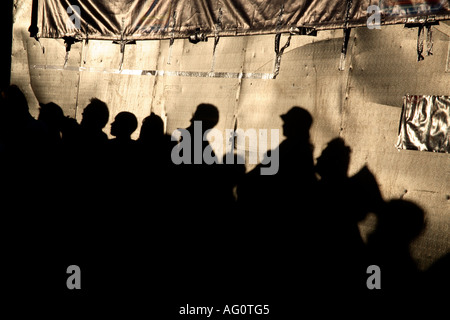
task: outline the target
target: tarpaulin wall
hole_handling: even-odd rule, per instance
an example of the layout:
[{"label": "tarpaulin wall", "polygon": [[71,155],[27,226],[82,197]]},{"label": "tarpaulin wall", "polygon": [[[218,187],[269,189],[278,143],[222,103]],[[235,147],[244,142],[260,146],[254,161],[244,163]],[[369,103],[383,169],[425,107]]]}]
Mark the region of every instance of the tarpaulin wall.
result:
[{"label": "tarpaulin wall", "polygon": [[[197,105],[202,102],[209,102],[217,106],[220,112],[219,129],[233,128],[236,123],[239,128],[281,129],[282,122],[279,116],[296,104],[308,109],[313,116],[312,138],[316,158],[332,138],[340,136],[353,148],[349,174],[353,174],[366,164],[375,175],[385,199],[398,198],[415,201],[425,209],[428,215],[427,231],[413,244],[413,255],[424,269],[450,249],[449,182],[449,154],[402,150],[395,148],[404,95],[449,95],[450,72],[448,74],[449,26],[444,23],[436,27],[433,34],[434,54],[417,63],[417,29],[405,29],[402,25],[385,27],[380,30],[370,30],[364,27],[352,30],[344,72],[338,70],[343,40],[343,30],[318,31],[317,37],[294,35],[282,58],[279,76],[275,79],[256,78],[250,74],[272,74],[274,63],[274,35],[262,35],[239,37],[225,37],[220,40],[213,57],[214,41],[191,43],[186,39],[175,40],[170,48],[170,40],[138,41],[133,45],[127,45],[122,70],[120,74],[120,46],[109,41],[91,40],[87,43],[79,42],[73,45],[65,68],[65,45],[62,39],[40,39],[40,43],[29,36],[31,1],[17,1],[15,16],[11,82],[19,85],[26,93],[33,116],[38,114],[38,101],[46,103],[52,101],[60,105],[66,114],[80,120],[82,111],[92,96],[107,102],[110,110],[110,123],[118,112],[126,110],[135,113],[139,122],[152,111],[165,118],[167,133],[187,125]],[[232,77],[207,77],[213,66],[215,72],[222,72]],[[373,227],[373,221],[369,219],[361,227],[364,232]],[[142,73],[142,69],[165,71],[158,73]],[[288,37],[282,35],[281,43]],[[109,133],[110,125],[104,131]]]}]

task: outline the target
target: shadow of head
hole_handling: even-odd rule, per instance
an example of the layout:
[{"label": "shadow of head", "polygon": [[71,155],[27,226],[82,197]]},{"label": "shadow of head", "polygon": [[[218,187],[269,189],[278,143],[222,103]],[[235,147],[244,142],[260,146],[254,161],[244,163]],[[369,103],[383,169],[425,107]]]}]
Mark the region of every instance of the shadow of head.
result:
[{"label": "shadow of head", "polygon": [[313,121],[311,114],[307,110],[297,106],[293,106],[287,113],[280,116],[283,121],[283,133],[287,138],[302,139],[309,139],[309,131],[312,125]]},{"label": "shadow of head", "polygon": [[109,120],[109,111],[106,103],[96,98],[92,98],[88,104],[83,111],[82,115],[81,126],[88,129],[100,130],[104,128]]},{"label": "shadow of head", "polygon": [[196,110],[191,120],[191,124],[195,121],[201,121],[202,123],[202,127],[203,131],[205,131],[211,129],[216,126],[219,120],[219,113],[218,108],[211,104],[201,103],[203,104],[198,105]]},{"label": "shadow of head", "polygon": [[133,132],[137,129],[138,122],[136,116],[130,112],[124,111],[117,114],[114,121],[111,125],[111,135],[115,136],[119,138],[124,137],[130,137]]},{"label": "shadow of head", "polygon": [[320,156],[317,160],[316,171],[322,179],[337,177],[346,177],[347,175],[350,159],[351,148],[345,144],[345,141],[341,138],[335,138],[329,142],[326,148],[322,152]]},{"label": "shadow of head", "polygon": [[60,129],[62,126],[64,119],[64,113],[61,107],[58,105],[52,102],[45,104],[40,102],[40,106],[38,120],[39,120],[45,123],[49,128],[54,129]]},{"label": "shadow of head", "polygon": [[144,141],[149,141],[155,138],[159,138],[163,136],[164,136],[164,123],[161,117],[152,112],[150,115],[143,119],[140,132],[139,139],[139,140]]}]

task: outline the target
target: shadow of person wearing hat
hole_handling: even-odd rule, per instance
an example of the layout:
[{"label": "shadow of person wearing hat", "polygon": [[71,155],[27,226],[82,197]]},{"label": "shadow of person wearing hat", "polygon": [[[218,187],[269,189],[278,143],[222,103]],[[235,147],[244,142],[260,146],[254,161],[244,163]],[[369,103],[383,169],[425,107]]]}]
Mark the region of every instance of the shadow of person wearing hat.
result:
[{"label": "shadow of person wearing hat", "polygon": [[[279,146],[267,152],[267,154],[279,159],[279,164],[278,171],[272,175],[261,175],[261,168],[267,167],[267,161],[264,160],[248,173],[242,184],[238,188],[238,201],[245,211],[252,209],[259,212],[270,214],[274,212],[292,212],[293,209],[298,210],[299,197],[303,194],[311,191],[311,187],[315,185],[316,179],[314,171],[313,153],[313,147],[310,141],[310,129],[313,122],[312,117],[308,111],[298,106],[293,106],[286,114],[280,115],[283,122],[282,131],[286,139],[281,142]],[[295,203],[295,207],[289,207],[293,195],[296,197]]]},{"label": "shadow of person wearing hat", "polygon": [[[283,122],[282,128],[285,139],[275,148],[267,152],[273,159],[279,156],[279,170],[273,175],[260,175],[261,168],[267,166],[264,160],[245,176],[242,182],[238,186],[238,206],[247,223],[248,237],[252,239],[252,243],[256,243],[255,247],[248,251],[253,253],[248,259],[254,270],[260,270],[251,277],[257,285],[261,285],[260,290],[266,291],[269,296],[274,292],[287,292],[285,285],[289,283],[293,284],[298,272],[298,256],[299,252],[298,243],[298,221],[303,219],[309,213],[312,196],[316,182],[313,159],[313,147],[310,141],[310,129],[314,119],[307,110],[294,105],[286,114],[281,115]],[[266,280],[265,284],[260,282],[261,277]]]},{"label": "shadow of person wearing hat", "polygon": [[[342,138],[338,137],[331,140],[318,158],[315,168],[320,178],[315,199],[316,207],[314,214],[310,215],[307,223],[309,227],[304,229],[304,238],[310,240],[308,246],[304,251],[313,262],[310,266],[311,281],[309,285],[314,296],[324,296],[330,301],[341,301],[343,297],[355,299],[360,289],[364,289],[360,285],[361,276],[365,277],[364,260],[364,244],[359,231],[357,223],[364,218],[367,213],[366,208],[357,206],[359,194],[358,189],[363,190],[363,186],[357,185],[356,180],[348,177],[348,172],[350,161],[351,149]],[[332,264],[339,277],[331,275],[328,268]],[[329,286],[330,282],[334,282],[336,286]]]}]

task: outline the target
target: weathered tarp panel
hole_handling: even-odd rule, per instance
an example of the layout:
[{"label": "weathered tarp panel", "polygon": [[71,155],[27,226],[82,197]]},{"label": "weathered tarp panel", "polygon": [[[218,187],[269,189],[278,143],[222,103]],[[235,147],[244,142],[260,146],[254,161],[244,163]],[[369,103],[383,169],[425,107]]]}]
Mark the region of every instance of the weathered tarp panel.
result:
[{"label": "weathered tarp panel", "polygon": [[119,0],[115,1],[103,0],[33,0],[39,2],[36,6],[38,37],[49,38],[75,37],[81,39],[88,37],[92,39],[123,39],[132,40],[185,38],[193,36],[203,39],[207,37],[224,36],[266,34],[280,32],[307,33],[309,29],[321,30],[365,26],[369,17],[375,12],[379,15],[379,24],[392,24],[434,21],[450,19],[448,0],[420,0],[412,2],[408,1],[383,1],[376,11],[368,11],[369,6],[378,5],[379,1],[361,0],[334,1],[326,0],[304,1],[294,0],[226,0],[218,1],[196,0],[175,0],[171,1],[155,0],[151,1],[137,0]]},{"label": "weathered tarp panel", "polygon": [[450,152],[450,96],[408,96],[404,96],[404,101],[397,147],[403,149],[439,152]]}]

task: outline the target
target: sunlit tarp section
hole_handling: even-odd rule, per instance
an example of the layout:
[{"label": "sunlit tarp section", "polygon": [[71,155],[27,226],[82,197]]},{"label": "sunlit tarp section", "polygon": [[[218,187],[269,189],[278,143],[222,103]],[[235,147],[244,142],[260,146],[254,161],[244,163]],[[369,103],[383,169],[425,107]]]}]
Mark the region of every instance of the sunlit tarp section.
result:
[{"label": "sunlit tarp section", "polygon": [[[368,18],[374,14],[380,25],[407,23],[420,23],[450,19],[448,0],[434,0],[402,1],[343,0],[339,1],[323,0],[308,1],[304,0],[222,0],[218,1],[196,0],[155,0],[151,1],[141,0],[77,0],[34,0],[35,22],[38,31],[36,36],[44,38],[54,38],[73,37],[81,39],[116,39],[121,36],[130,40],[185,38],[195,35],[203,37],[265,34],[284,32],[304,34],[306,29],[324,30],[351,27],[366,26]],[[370,5],[377,10],[368,12]]]},{"label": "sunlit tarp section", "polygon": [[400,149],[440,152],[450,152],[450,96],[404,96],[404,101],[397,146]]}]

